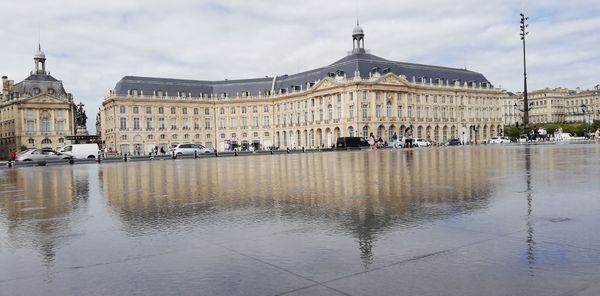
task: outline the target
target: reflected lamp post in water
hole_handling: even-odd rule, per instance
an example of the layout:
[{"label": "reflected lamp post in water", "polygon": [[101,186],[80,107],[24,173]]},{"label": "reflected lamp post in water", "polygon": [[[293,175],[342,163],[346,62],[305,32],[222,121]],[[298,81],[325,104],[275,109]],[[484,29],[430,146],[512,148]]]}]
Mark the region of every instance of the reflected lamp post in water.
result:
[{"label": "reflected lamp post in water", "polygon": [[529,19],[522,13],[520,13],[521,18],[520,25],[520,33],[521,39],[523,43],[523,65],[524,73],[523,71],[524,81],[524,89],[523,93],[524,97],[524,112],[523,121],[525,133],[528,134],[529,116],[528,100],[527,85],[526,61],[526,36],[529,32],[526,31],[528,24],[525,22]]},{"label": "reflected lamp post in water", "polygon": [[534,269],[534,265],[536,261],[535,250],[534,231],[532,217],[532,197],[533,189],[532,191],[531,172],[531,154],[530,147],[528,144],[525,148],[525,165],[526,187],[527,213],[527,220],[526,224],[527,232],[527,259],[529,267],[530,275],[534,275],[533,273]]}]

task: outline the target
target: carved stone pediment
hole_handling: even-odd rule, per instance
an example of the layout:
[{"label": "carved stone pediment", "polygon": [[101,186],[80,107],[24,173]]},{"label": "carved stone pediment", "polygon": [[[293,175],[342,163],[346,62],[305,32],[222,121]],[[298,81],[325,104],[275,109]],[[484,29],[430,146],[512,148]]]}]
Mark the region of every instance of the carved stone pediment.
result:
[{"label": "carved stone pediment", "polygon": [[398,76],[392,73],[390,73],[381,77],[377,82],[382,84],[399,85],[405,86],[408,85],[408,81],[403,77],[405,76]]}]

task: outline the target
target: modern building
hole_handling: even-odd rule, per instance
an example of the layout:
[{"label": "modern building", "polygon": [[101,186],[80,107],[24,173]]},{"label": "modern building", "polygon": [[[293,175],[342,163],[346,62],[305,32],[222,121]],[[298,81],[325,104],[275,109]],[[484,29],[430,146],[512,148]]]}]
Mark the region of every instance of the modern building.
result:
[{"label": "modern building", "polygon": [[329,65],[295,74],[251,79],[212,81],[124,76],[103,100],[100,112],[100,132],[105,145],[120,152],[140,154],[146,153],[154,146],[164,147],[178,143],[197,143],[220,150],[226,149],[225,143],[231,141],[234,147],[264,149],[268,147],[291,148],[331,146],[339,136],[367,136],[372,133],[389,140],[395,132],[400,138],[408,127],[412,127],[414,137],[426,138],[435,143],[441,143],[450,138],[459,138],[466,142],[478,143],[498,134],[503,125],[500,100],[506,93],[495,87],[481,73],[460,69],[392,61],[371,54],[364,49],[364,30],[357,24],[352,33],[353,49],[348,55]]},{"label": "modern building", "polygon": [[35,68],[26,79],[16,84],[6,76],[2,76],[2,93],[0,101],[0,158],[7,158],[10,150],[25,147],[31,148],[36,147],[41,148],[45,147],[54,148],[62,146],[66,143],[66,136],[75,134],[76,130],[75,116],[77,112],[72,95],[66,92],[61,81],[56,79],[47,72],[45,66],[46,58],[44,53],[39,46],[34,58]]}]

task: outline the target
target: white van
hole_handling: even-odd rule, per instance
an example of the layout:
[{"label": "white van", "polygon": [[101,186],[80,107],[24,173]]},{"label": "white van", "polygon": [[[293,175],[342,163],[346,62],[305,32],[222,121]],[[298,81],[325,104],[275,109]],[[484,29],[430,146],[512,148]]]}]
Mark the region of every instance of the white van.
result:
[{"label": "white van", "polygon": [[67,155],[75,159],[92,159],[96,158],[96,157],[99,152],[99,148],[97,144],[73,144],[64,146],[57,151],[63,155]]}]

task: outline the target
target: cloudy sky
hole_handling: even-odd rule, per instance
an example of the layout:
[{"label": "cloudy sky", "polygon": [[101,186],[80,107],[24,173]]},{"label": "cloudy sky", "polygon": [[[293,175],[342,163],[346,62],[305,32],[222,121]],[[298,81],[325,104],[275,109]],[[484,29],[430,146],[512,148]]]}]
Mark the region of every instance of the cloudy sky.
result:
[{"label": "cloudy sky", "polygon": [[95,115],[104,97],[120,78],[126,75],[213,80],[261,77],[293,73],[329,64],[344,56],[352,48],[351,33],[358,17],[365,32],[365,46],[374,54],[390,60],[463,68],[483,73],[494,85],[513,92],[522,90],[522,44],[519,37],[519,12],[529,15],[529,33],[527,43],[528,79],[530,90],[548,87],[592,88],[600,82],[600,6],[596,0],[539,0],[535,1],[489,0],[447,1],[443,0],[335,1],[312,0],[292,1],[265,0],[261,1],[202,1],[104,0],[98,1],[54,0],[50,1],[5,1],[2,5],[2,29],[0,33],[0,73],[18,82],[26,78],[34,66],[33,57],[38,41],[38,27],[41,28],[41,44],[47,58],[46,67],[54,77],[63,81],[65,88],[86,105],[89,120],[88,129],[93,132]]}]

